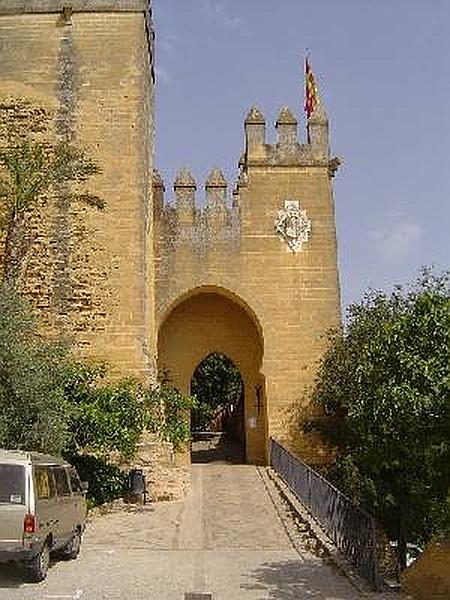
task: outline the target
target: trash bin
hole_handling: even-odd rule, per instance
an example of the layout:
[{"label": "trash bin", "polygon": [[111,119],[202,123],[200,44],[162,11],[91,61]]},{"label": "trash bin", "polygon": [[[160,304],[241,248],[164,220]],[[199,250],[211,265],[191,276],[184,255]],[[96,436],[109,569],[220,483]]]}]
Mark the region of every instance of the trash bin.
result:
[{"label": "trash bin", "polygon": [[146,490],[145,485],[145,477],[142,469],[131,469],[129,473],[129,491],[131,499],[137,502],[145,502],[146,498],[145,497]]}]

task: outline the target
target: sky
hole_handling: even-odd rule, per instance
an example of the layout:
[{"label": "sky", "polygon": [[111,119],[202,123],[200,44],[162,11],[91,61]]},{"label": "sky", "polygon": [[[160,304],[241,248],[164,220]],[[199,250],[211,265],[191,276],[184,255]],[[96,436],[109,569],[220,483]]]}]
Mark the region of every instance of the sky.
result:
[{"label": "sky", "polygon": [[298,115],[300,136],[305,137],[304,90],[304,56],[308,47],[313,69],[330,122],[332,153],[344,161],[334,180],[340,277],[343,309],[370,288],[390,290],[393,285],[414,280],[422,265],[435,265],[437,270],[449,267],[450,245],[450,46],[450,0],[153,0],[156,35],[156,164],[166,182],[166,194],[170,197],[173,180],[180,167],[189,167],[200,190],[209,171],[218,166],[232,183],[237,177],[237,161],[243,148],[243,120],[253,103],[261,107],[269,125],[274,123],[280,106],[287,105]]}]

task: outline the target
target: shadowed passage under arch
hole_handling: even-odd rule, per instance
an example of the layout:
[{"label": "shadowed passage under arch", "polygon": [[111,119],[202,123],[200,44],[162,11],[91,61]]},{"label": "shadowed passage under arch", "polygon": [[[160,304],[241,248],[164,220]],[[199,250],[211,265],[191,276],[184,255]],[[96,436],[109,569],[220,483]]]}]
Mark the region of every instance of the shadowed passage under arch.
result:
[{"label": "shadowed passage under arch", "polygon": [[191,456],[193,462],[209,462],[217,460],[231,460],[241,463],[245,453],[244,388],[244,384],[239,370],[227,356],[220,353],[214,352],[206,357],[197,367],[194,372],[191,383],[191,394],[197,399],[197,408],[191,412],[191,428],[193,439]]},{"label": "shadowed passage under arch", "polygon": [[198,292],[186,297],[171,310],[160,327],[158,337],[158,366],[160,374],[165,371],[172,385],[186,393],[191,393],[191,382],[195,371],[202,361],[212,354],[218,353],[227,357],[239,371],[243,381],[242,419],[243,439],[245,443],[246,461],[263,464],[266,459],[267,424],[264,379],[261,369],[263,356],[263,341],[260,328],[254,321],[254,317],[246,311],[242,304],[236,302],[220,291],[204,290],[200,288]]}]

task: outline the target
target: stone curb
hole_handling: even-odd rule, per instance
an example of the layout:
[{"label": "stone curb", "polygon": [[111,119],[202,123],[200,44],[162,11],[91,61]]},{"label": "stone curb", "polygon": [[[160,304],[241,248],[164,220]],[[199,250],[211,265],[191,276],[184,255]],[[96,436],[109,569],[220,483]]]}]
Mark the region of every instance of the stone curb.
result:
[{"label": "stone curb", "polygon": [[298,528],[292,518],[292,508],[287,503],[282,501],[280,491],[268,475],[267,468],[263,467],[258,467],[258,472],[262,480],[267,492],[283,526],[292,545],[302,560],[314,559],[316,557],[313,553],[306,549],[305,545],[300,538]]},{"label": "stone curb", "polygon": [[[387,594],[384,592],[373,592],[368,583],[363,580],[351,566],[346,558],[337,548],[318,523],[301,502],[296,497],[287,485],[272,468],[269,467],[264,469],[269,479],[277,489],[281,497],[289,506],[293,512],[309,525],[309,532],[317,541],[327,559],[341,572],[358,591],[364,597],[376,599],[392,598],[392,593]],[[394,597],[401,598],[397,592]],[[297,549],[298,543],[293,545]]]}]

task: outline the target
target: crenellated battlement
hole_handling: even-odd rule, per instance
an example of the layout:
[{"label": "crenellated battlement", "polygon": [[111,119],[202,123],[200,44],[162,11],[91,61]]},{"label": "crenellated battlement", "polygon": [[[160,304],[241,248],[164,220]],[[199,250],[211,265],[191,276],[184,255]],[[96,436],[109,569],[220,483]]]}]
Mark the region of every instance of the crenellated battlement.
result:
[{"label": "crenellated battlement", "polygon": [[[260,109],[254,105],[244,120],[244,150],[239,161],[238,177],[233,189],[219,169],[213,169],[204,181],[196,181],[188,169],[181,169],[173,183],[173,191],[165,191],[164,181],[156,170],[153,175],[154,247],[156,270],[156,313],[160,322],[158,356],[160,368],[169,370],[176,386],[188,392],[193,371],[198,363],[211,352],[220,351],[235,360],[244,374],[245,399],[244,416],[247,460],[258,462],[265,461],[268,434],[284,439],[309,460],[320,462],[318,444],[299,437],[295,415],[310,409],[299,402],[299,390],[310,389],[313,384],[318,360],[323,354],[327,330],[339,324],[339,286],[337,268],[333,194],[330,180],[339,165],[339,159],[330,157],[328,119],[316,89],[313,109],[306,121],[300,121],[288,107],[281,107],[275,120],[273,136]],[[235,323],[232,318],[234,304],[255,315],[262,338],[255,339],[241,322]],[[259,347],[265,358],[252,358]]]},{"label": "crenellated battlement", "polygon": [[274,144],[267,143],[266,130],[266,121],[262,112],[256,105],[251,108],[244,122],[245,138],[245,150],[239,162],[241,170],[247,171],[250,166],[283,166],[328,167],[330,176],[333,177],[339,164],[338,158],[330,158],[328,123],[328,118],[320,101],[307,122],[307,142],[303,143],[299,140],[298,131],[298,120],[290,109],[285,106],[280,109],[275,125],[276,133],[276,140]]},{"label": "crenellated battlement", "polygon": [[173,197],[166,203],[164,182],[159,172],[155,169],[153,173],[153,186],[155,218],[161,229],[166,242],[173,246],[189,244],[195,249],[201,251],[206,251],[208,247],[224,241],[229,246],[238,247],[239,233],[239,210],[234,197],[230,199],[228,195],[228,184],[222,172],[218,169],[212,169],[204,184],[204,198],[197,201],[197,183],[189,171],[183,167],[179,172],[173,184]]},{"label": "crenellated battlement", "polygon": [[249,173],[253,167],[265,168],[284,167],[300,167],[317,168],[328,171],[328,176],[333,177],[340,163],[339,158],[330,158],[328,126],[328,119],[320,100],[307,122],[307,143],[300,143],[298,132],[298,120],[292,111],[285,105],[280,109],[275,123],[276,135],[275,143],[271,144],[267,143],[266,120],[260,109],[256,105],[251,108],[244,121],[245,141],[245,149],[239,161],[239,176],[230,199],[228,195],[228,184],[222,172],[218,169],[213,169],[204,183],[205,197],[197,202],[197,183],[187,168],[180,170],[173,184],[174,197],[165,202],[165,186],[160,174],[155,170],[153,176],[153,186],[155,219],[162,230],[165,243],[174,246],[190,244],[194,249],[204,251],[225,241],[233,250],[238,250],[241,230],[240,214],[241,194],[248,184]]}]

